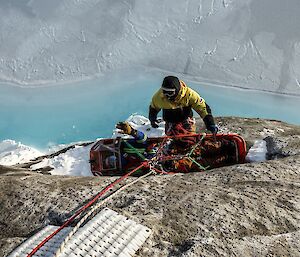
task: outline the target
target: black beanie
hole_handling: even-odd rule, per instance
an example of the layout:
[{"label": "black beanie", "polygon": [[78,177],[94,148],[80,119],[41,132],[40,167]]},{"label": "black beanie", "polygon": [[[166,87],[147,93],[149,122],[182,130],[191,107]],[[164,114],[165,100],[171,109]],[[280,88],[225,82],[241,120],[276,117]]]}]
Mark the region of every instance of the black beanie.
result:
[{"label": "black beanie", "polygon": [[178,94],[179,91],[181,87],[180,82],[178,78],[174,76],[168,76],[166,77],[165,77],[162,84],[162,88],[164,88],[175,89],[177,94]]}]

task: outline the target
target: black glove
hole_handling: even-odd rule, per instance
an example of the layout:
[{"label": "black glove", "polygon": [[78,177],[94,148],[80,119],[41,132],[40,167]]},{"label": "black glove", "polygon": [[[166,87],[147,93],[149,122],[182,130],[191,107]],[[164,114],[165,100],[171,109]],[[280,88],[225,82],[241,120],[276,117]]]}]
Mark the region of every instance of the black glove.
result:
[{"label": "black glove", "polygon": [[207,129],[213,133],[211,134],[217,134],[218,130],[219,130],[217,126],[215,125],[209,125]]},{"label": "black glove", "polygon": [[149,109],[149,119],[151,123],[151,125],[153,128],[157,128],[159,127],[158,123],[157,118],[158,111],[150,106]]},{"label": "black glove", "polygon": [[211,131],[214,135],[218,132],[218,128],[215,124],[214,119],[212,115],[209,114],[205,116],[203,120],[206,126],[207,130]]}]

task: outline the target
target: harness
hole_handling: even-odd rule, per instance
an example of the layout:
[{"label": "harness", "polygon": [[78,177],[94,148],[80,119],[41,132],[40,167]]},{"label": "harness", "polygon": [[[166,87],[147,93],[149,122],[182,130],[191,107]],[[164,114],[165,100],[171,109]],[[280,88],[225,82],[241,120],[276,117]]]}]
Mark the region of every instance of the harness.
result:
[{"label": "harness", "polygon": [[[189,172],[193,169],[200,170],[206,170],[209,166],[205,167],[198,162],[197,160],[201,159],[201,144],[206,134],[202,134],[197,144],[195,144],[197,138],[194,138],[191,133],[188,134],[179,134],[175,136],[167,136],[154,148],[152,148],[152,153],[151,155],[143,150],[134,147],[128,142],[124,141],[128,154],[132,154],[140,160],[134,159],[138,162],[142,161],[147,162],[149,167],[160,173],[175,173],[174,170],[177,172]],[[181,150],[181,145],[178,145],[178,142],[183,143],[181,142],[188,143],[188,147],[191,148],[189,152]],[[191,137],[195,140],[190,140]]]}]

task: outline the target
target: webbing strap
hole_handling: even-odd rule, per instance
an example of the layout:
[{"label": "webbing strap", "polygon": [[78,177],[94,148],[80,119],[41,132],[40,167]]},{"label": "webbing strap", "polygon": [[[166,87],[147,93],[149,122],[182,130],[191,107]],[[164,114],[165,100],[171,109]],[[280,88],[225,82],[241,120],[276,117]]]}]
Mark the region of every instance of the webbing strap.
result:
[{"label": "webbing strap", "polygon": [[145,151],[145,149],[137,148],[136,147],[134,151],[132,148],[123,148],[124,152],[127,153],[135,153],[137,151],[140,153],[144,153]]},{"label": "webbing strap", "polygon": [[200,141],[195,145],[194,146],[188,155],[188,157],[190,157],[198,146],[201,144],[206,135],[206,133],[203,133],[201,139],[200,137]]},{"label": "webbing strap", "polygon": [[206,133],[203,133],[201,139],[200,137],[200,141],[195,145],[194,146],[190,152],[187,156],[187,158],[197,165],[200,169],[205,170],[208,168],[209,168],[209,166],[205,167],[200,164],[193,158],[191,156],[195,150],[202,142],[206,135]]},{"label": "webbing strap", "polygon": [[134,152],[132,153],[136,153],[142,160],[146,160],[145,156],[142,154],[135,148],[129,143],[126,141],[123,142]]},{"label": "webbing strap", "polygon": [[209,166],[205,167],[200,164],[196,161],[195,160],[194,158],[188,157],[189,161],[190,160],[197,165],[200,169],[205,170],[208,168],[209,168]]},{"label": "webbing strap", "polygon": [[[203,166],[199,163],[193,158],[191,156],[194,152],[197,147],[201,144],[206,135],[206,133],[203,133],[202,136],[197,144],[195,144],[189,153],[184,157],[182,158],[186,158],[188,159],[197,165],[200,169],[204,170],[208,170],[206,169],[210,167],[209,166],[205,167]],[[141,153],[141,150],[143,149],[139,149],[134,147],[129,143],[126,141],[123,142],[129,147],[127,149],[128,153],[134,153],[138,155],[143,161],[148,159]],[[166,140],[163,140],[161,143],[161,147],[160,145],[158,152],[157,150],[157,154],[162,150],[163,146],[166,142]],[[152,158],[152,159],[148,161],[151,161],[156,158]],[[160,158],[161,160],[164,158]]]}]

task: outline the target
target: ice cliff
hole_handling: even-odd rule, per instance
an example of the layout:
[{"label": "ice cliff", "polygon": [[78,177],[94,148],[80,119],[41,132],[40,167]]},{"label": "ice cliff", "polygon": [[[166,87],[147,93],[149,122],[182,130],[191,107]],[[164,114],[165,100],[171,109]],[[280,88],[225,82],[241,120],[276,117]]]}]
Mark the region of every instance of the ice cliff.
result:
[{"label": "ice cliff", "polygon": [[130,0],[121,1],[99,0],[86,1],[80,0],[47,1],[33,0],[0,2],[0,80],[27,85],[40,85],[46,83],[66,82],[85,79],[110,72],[116,73],[119,69],[141,67],[182,74],[195,81],[206,82],[285,93],[300,94],[300,63],[299,59],[300,49],[299,18],[300,6],[297,0],[291,0],[283,4],[281,0],[200,0],[178,1],[168,0],[164,1]]}]

